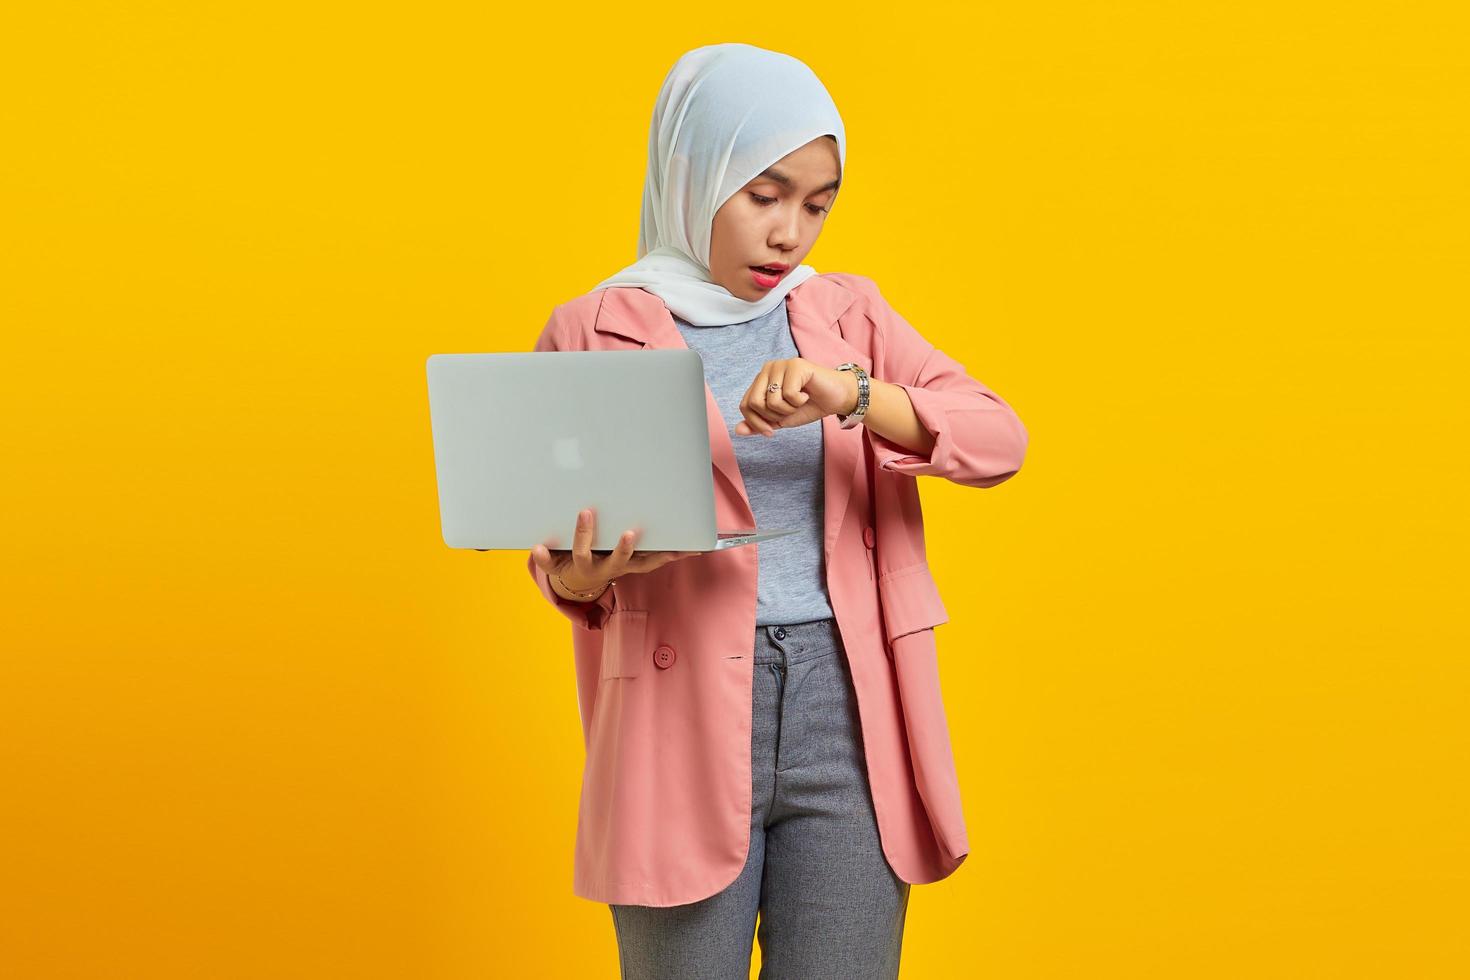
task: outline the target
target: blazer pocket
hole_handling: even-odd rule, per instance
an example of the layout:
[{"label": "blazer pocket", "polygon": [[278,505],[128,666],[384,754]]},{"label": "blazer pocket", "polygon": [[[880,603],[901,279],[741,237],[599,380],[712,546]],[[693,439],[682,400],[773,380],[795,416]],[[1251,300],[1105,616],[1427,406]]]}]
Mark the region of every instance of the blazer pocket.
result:
[{"label": "blazer pocket", "polygon": [[645,650],[647,634],[648,610],[614,609],[604,623],[600,679],[629,678],[638,676],[646,659]]},{"label": "blazer pocket", "polygon": [[948,622],[947,613],[929,567],[925,561],[883,573],[877,581],[886,637],[890,642],[900,636]]}]

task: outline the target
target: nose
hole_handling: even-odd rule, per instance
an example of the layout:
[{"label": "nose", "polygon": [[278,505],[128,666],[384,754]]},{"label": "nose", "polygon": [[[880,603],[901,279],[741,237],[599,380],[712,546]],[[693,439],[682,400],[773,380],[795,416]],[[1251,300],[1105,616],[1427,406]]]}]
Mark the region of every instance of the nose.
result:
[{"label": "nose", "polygon": [[772,247],[779,249],[783,252],[795,249],[800,241],[800,216],[799,211],[789,214],[788,219],[778,225],[775,234],[775,240],[771,242]]}]

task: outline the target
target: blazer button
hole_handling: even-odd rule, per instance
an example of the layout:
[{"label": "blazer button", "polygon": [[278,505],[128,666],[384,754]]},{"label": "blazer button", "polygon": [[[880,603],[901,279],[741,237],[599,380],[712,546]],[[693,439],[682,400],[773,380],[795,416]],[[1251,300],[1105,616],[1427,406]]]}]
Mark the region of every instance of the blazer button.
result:
[{"label": "blazer button", "polygon": [[866,526],[863,532],[863,540],[867,548],[874,548],[876,536],[874,528],[870,526]]},{"label": "blazer button", "polygon": [[671,646],[665,645],[661,645],[655,649],[654,658],[655,664],[662,669],[666,669],[674,664],[676,657],[675,651]]}]

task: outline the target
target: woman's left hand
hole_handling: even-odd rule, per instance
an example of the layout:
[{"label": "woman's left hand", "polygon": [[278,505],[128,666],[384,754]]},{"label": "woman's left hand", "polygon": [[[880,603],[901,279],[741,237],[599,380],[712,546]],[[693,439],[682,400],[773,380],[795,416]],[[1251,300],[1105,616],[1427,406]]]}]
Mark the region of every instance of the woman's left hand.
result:
[{"label": "woman's left hand", "polygon": [[[733,429],[737,435],[772,435],[777,428],[791,428],[818,420],[829,414],[851,412],[857,399],[857,383],[855,374],[821,366],[800,357],[766,362],[739,404],[744,420]],[[779,389],[773,392],[768,390],[769,384],[779,384]]]}]

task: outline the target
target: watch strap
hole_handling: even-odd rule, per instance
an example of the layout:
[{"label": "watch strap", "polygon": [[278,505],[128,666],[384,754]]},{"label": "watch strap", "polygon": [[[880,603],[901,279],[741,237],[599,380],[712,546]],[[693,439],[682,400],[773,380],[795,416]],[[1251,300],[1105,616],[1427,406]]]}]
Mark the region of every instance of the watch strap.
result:
[{"label": "watch strap", "polygon": [[860,366],[852,362],[847,362],[838,366],[837,371],[850,371],[856,374],[858,382],[858,397],[854,411],[846,415],[837,414],[842,429],[853,428],[862,422],[868,408],[870,397],[870,379],[866,371]]}]

